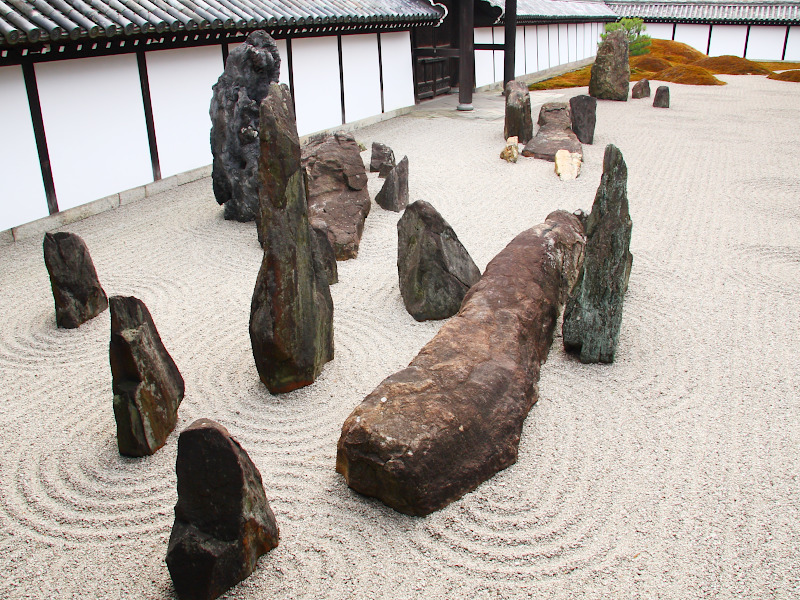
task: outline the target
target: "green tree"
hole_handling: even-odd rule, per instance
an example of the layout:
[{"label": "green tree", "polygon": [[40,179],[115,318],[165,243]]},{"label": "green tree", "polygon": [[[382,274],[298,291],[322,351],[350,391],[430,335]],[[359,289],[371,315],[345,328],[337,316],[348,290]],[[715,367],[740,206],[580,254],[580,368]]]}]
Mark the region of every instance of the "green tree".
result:
[{"label": "green tree", "polygon": [[605,33],[601,34],[601,39],[604,41],[610,32],[621,29],[625,31],[629,42],[629,52],[630,56],[636,56],[649,53],[649,47],[651,43],[651,37],[643,33],[646,28],[642,19],[636,18],[623,18],[619,21],[614,23],[606,23],[605,28]]}]

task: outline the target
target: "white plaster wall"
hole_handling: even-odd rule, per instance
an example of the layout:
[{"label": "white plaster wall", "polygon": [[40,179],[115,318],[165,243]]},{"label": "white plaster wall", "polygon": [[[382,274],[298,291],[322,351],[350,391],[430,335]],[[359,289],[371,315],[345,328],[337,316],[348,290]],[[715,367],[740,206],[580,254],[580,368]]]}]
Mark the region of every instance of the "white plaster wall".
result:
[{"label": "white plaster wall", "polygon": [[10,143],[0,144],[0,216],[0,231],[49,215],[46,199],[22,70],[19,66],[0,67],[0,131],[5,139]]},{"label": "white plaster wall", "polygon": [[525,43],[526,71],[529,73],[534,73],[540,70],[538,58],[538,43],[537,26],[525,26]]},{"label": "white plaster wall", "polygon": [[709,56],[716,56],[731,55],[741,57],[744,55],[745,43],[747,31],[747,26],[714,25],[711,29],[711,35],[709,52]]},{"label": "white plaster wall", "polygon": [[545,70],[552,66],[551,64],[549,52],[550,45],[549,40],[549,27],[546,25],[537,25],[537,32],[538,54],[538,70]]},{"label": "white plaster wall", "polygon": [[[502,81],[504,77],[504,51],[493,51],[494,69],[494,81]],[[493,27],[493,44],[501,44],[501,45],[505,43],[505,32],[503,27]]]},{"label": "white plaster wall", "polygon": [[675,32],[675,41],[684,43],[696,49],[705,54],[708,47],[709,34],[710,26],[698,24],[682,24],[678,23]]},{"label": "white plaster wall", "polygon": [[223,71],[222,51],[219,46],[202,47],[155,51],[146,53],[146,59],[161,175],[166,177],[212,163],[209,135],[211,125],[209,109],[213,86]]},{"label": "white plaster wall", "polygon": [[41,63],[35,65],[41,104],[59,209],[63,210],[153,181],[141,90],[135,54]]},{"label": "white plaster wall", "polygon": [[380,66],[379,62],[377,34],[362,34],[342,36],[342,50],[345,102],[345,120],[350,122],[381,114]]},{"label": "white plaster wall", "polygon": [[525,27],[520,26],[516,28],[515,47],[515,77],[523,75],[527,73],[526,62],[526,44],[527,44]]},{"label": "white plaster wall", "polygon": [[578,59],[582,59],[586,57],[585,50],[586,50],[585,37],[585,25],[582,23],[576,25],[576,50]]},{"label": "white plaster wall", "polygon": [[592,23],[584,23],[584,58],[590,57],[595,55],[597,46],[595,40],[593,36],[593,32],[594,28]]},{"label": "white plaster wall", "polygon": [[786,26],[754,26],[750,26],[750,31],[745,58],[756,60],[781,60],[786,32]]},{"label": "white plaster wall", "polygon": [[800,61],[800,26],[790,26],[786,47],[785,60],[790,61]]},{"label": "white plaster wall", "polygon": [[[481,50],[475,50],[475,87],[491,84],[495,81],[494,70],[494,62],[493,51]],[[474,28],[474,44],[494,44],[492,28]]]},{"label": "white plaster wall", "polygon": [[575,62],[578,58],[578,43],[577,24],[568,24],[567,27],[568,53],[568,62]]},{"label": "white plaster wall", "polygon": [[646,29],[646,34],[655,39],[660,39],[671,40],[673,33],[673,23],[645,23]]},{"label": "white plaster wall", "polygon": [[389,111],[415,105],[414,86],[414,78],[412,60],[410,32],[381,33],[381,48],[384,88],[384,111]]},{"label": "white plaster wall", "polygon": [[292,41],[293,71],[296,116],[298,132],[300,136],[341,125],[341,92],[339,72],[339,54],[336,36],[313,38],[299,38]]},{"label": "white plaster wall", "polygon": [[569,26],[566,24],[558,24],[558,43],[559,47],[558,54],[558,64],[566,64],[569,60]]},{"label": "white plaster wall", "polygon": [[556,24],[548,24],[549,45],[548,49],[549,55],[549,62],[550,68],[561,64],[559,57],[559,26]]}]

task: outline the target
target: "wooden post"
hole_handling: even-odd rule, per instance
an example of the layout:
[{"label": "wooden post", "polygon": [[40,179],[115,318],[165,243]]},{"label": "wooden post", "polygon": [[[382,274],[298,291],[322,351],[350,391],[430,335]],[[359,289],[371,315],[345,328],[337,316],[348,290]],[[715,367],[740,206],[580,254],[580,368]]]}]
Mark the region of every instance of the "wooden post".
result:
[{"label": "wooden post", "polygon": [[459,29],[460,38],[459,49],[459,99],[458,110],[467,111],[473,110],[472,99],[474,83],[474,67],[475,63],[474,48],[474,0],[460,0]]},{"label": "wooden post", "polygon": [[508,82],[515,79],[515,61],[516,39],[517,11],[517,0],[506,0],[505,5],[505,13],[504,17],[505,23],[505,31],[504,72],[503,87],[504,91]]}]

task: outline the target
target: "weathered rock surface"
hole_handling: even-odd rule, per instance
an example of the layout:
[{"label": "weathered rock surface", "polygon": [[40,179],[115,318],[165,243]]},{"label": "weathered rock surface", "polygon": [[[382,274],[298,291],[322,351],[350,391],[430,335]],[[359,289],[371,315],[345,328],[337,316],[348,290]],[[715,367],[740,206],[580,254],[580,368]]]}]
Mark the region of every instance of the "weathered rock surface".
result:
[{"label": "weathered rock surface", "polygon": [[584,95],[579,95],[570,99],[571,128],[581,143],[586,144],[592,144],[596,123],[596,113],[597,99],[590,96]]},{"label": "weathered rock surface", "polygon": [[223,73],[213,88],[210,110],[211,122],[212,180],[214,193],[218,203],[224,205],[224,218],[230,220],[251,221],[257,218],[258,211],[259,105],[268,92],[271,83],[278,81],[280,69],[280,56],[274,39],[264,31],[253,31],[243,44],[230,52]]},{"label": "weathered rock surface", "polygon": [[549,102],[543,104],[540,108],[537,124],[542,127],[547,126],[557,126],[564,129],[571,127],[571,122],[570,109],[568,104],[564,102]]},{"label": "weathered rock surface", "polygon": [[653,102],[653,106],[661,108],[669,108],[670,102],[669,86],[659,86],[656,91]]},{"label": "weathered rock surface", "polygon": [[246,452],[224,427],[209,419],[199,419],[184,430],[179,437],[176,466],[178,498],[175,508],[175,519],[169,542],[166,561],[177,595],[182,600],[213,600],[251,574],[259,557],[277,546],[279,541],[279,530],[265,493],[260,473]]},{"label": "weathered rock surface", "polygon": [[583,231],[576,217],[560,210],[549,215],[545,223],[521,233],[489,263],[481,280],[470,289],[458,314],[448,321],[406,368],[384,380],[345,420],[337,450],[337,470],[355,491],[378,498],[397,511],[424,516],[447,505],[516,461],[522,425],[531,407],[537,400],[540,365],[546,360],[561,305],[576,278],[583,254]]},{"label": "weathered rock surface", "polygon": [[408,184],[408,176],[409,172],[408,161],[408,157],[404,156],[394,169],[390,171],[381,189],[376,196],[376,203],[383,208],[390,211],[399,212],[405,209],[408,204],[409,197]]},{"label": "weathered rock surface", "polygon": [[631,92],[631,99],[639,99],[647,97],[650,97],[651,93],[650,89],[649,80],[645,79],[642,79],[637,82],[634,85]]},{"label": "weathered rock surface", "polygon": [[632,256],[629,250],[632,226],[628,210],[627,187],[627,168],[621,153],[614,145],[608,145],[605,151],[603,173],[591,212],[587,219],[585,259],[579,280],[567,302],[563,323],[563,343],[567,351],[580,353],[581,362],[613,362],[618,341],[622,317],[624,295],[626,291],[632,263]]},{"label": "weathered rock surface", "polygon": [[323,224],[311,224],[312,233],[313,255],[316,262],[315,270],[326,274],[329,285],[332,285],[338,282],[338,270],[336,258],[326,229]]},{"label": "weathered rock surface", "polygon": [[76,328],[104,311],[108,306],[107,297],[100,283],[87,246],[81,237],[72,233],[62,232],[48,233],[43,238],[43,252],[45,264],[48,271],[55,304],[57,326],[64,328]]},{"label": "weathered rock surface", "polygon": [[333,358],[333,306],[329,286],[330,275],[324,267],[324,256],[315,255],[315,248],[320,248],[308,219],[306,174],[299,163],[300,147],[290,95],[287,86],[274,84],[270,93],[261,106],[261,176],[263,183],[260,196],[261,229],[264,242],[264,257],[258,274],[251,305],[250,336],[254,358],[260,378],[272,393],[283,393],[311,384],[319,374],[325,363]]},{"label": "weathered rock surface", "polygon": [[308,211],[311,222],[316,226],[321,223],[326,226],[337,260],[347,260],[357,256],[365,220],[370,211],[371,203],[367,187],[367,176],[357,143],[351,134],[342,132],[329,135],[322,135],[312,138],[303,149],[303,164],[308,175]]},{"label": "weathered rock surface", "polygon": [[538,119],[539,129],[535,136],[525,145],[522,151],[523,156],[537,158],[554,162],[556,151],[563,149],[574,154],[579,154],[582,158],[582,145],[571,128],[571,119],[568,104],[563,102],[551,102],[542,105]]},{"label": "weathered rock surface", "polygon": [[506,145],[500,154],[500,158],[508,162],[515,163],[518,161],[519,153],[519,139],[515,136],[507,138]]},{"label": "weathered rock surface", "polygon": [[505,107],[504,138],[515,136],[524,144],[533,137],[533,128],[530,95],[528,88],[524,83],[512,79],[506,86],[505,93]]},{"label": "weathered rock surface", "polygon": [[582,155],[571,153],[567,150],[562,150],[556,151],[555,158],[555,171],[561,180],[575,180],[580,174],[582,163]]},{"label": "weathered rock surface", "polygon": [[370,172],[378,172],[380,178],[385,178],[388,174],[396,165],[395,156],[392,149],[386,145],[378,142],[373,142],[372,147],[370,165]]},{"label": "weathered rock surface", "polygon": [[149,311],[142,301],[134,297],[112,296],[110,300],[111,314],[111,335],[109,354],[112,377],[113,406],[117,429],[118,450],[122,455],[139,456],[152,455],[163,446],[176,424],[178,409],[184,395],[184,381],[176,365],[164,346]]},{"label": "weathered rock surface", "polygon": [[397,224],[398,236],[398,261],[399,287],[407,311],[418,321],[444,319],[457,313],[467,292],[481,277],[480,271],[450,226],[432,205],[420,199],[408,206]]},{"label": "weathered rock surface", "polygon": [[618,30],[609,33],[604,41],[600,44],[595,61],[591,68],[589,88],[589,95],[599,99],[622,101],[627,101],[630,81],[629,50],[627,37],[623,30]]}]

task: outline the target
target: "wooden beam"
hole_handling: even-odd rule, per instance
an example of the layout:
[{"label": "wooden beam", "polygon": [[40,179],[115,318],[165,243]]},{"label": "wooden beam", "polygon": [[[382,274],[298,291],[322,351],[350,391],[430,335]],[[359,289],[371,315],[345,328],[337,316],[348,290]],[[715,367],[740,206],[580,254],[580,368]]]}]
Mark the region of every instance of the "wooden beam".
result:
[{"label": "wooden beam", "polygon": [[459,0],[459,36],[460,40],[459,73],[459,101],[458,110],[473,111],[472,100],[475,73],[474,26],[474,0]]},{"label": "wooden beam", "polygon": [[505,5],[505,17],[504,64],[504,72],[503,85],[504,89],[508,82],[515,79],[515,61],[516,39],[517,11],[517,0],[506,0]]}]

